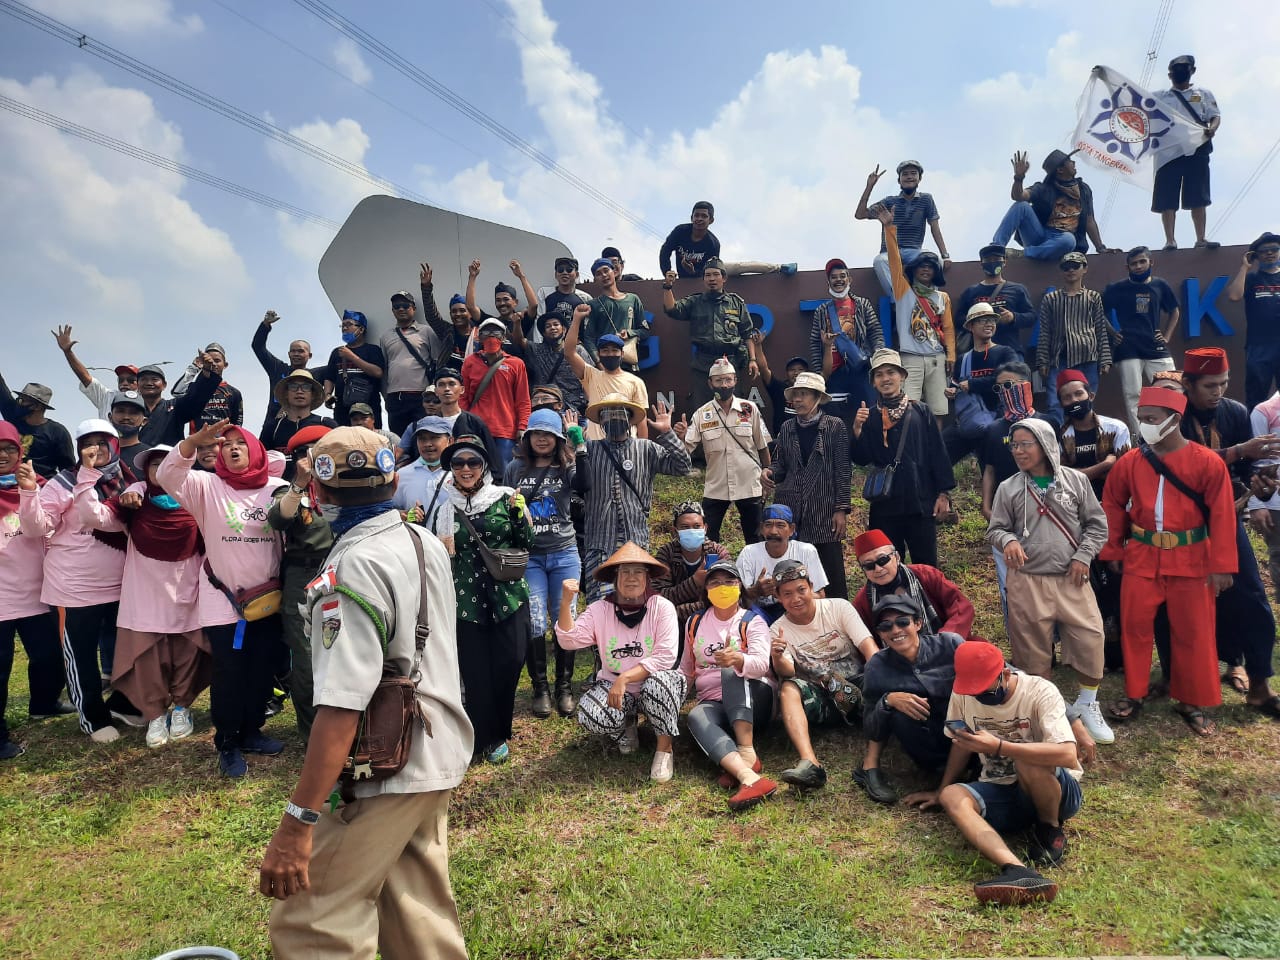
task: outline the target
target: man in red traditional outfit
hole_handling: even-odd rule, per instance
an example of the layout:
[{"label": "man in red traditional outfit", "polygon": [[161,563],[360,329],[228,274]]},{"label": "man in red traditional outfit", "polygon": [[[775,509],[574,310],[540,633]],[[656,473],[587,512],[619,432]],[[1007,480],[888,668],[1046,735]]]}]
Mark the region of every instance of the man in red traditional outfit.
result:
[{"label": "man in red traditional outfit", "polygon": [[1188,442],[1179,429],[1187,398],[1176,391],[1150,386],[1140,392],[1138,418],[1145,446],[1128,451],[1114,466],[1104,488],[1103,505],[1108,521],[1108,542],[1099,555],[1106,562],[1123,562],[1121,610],[1126,696],[1112,712],[1119,719],[1135,716],[1147,695],[1154,638],[1154,617],[1161,603],[1167,605],[1172,637],[1170,690],[1177,711],[1196,734],[1209,737],[1216,729],[1203,710],[1221,703],[1215,635],[1215,597],[1230,586],[1238,565],[1235,541],[1236,523],[1230,478],[1222,457],[1200,445]]}]

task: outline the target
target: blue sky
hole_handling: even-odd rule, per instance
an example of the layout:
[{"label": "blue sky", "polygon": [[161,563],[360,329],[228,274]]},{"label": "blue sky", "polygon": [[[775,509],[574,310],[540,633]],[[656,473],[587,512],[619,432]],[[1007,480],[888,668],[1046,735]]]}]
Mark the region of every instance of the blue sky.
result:
[{"label": "blue sky", "polygon": [[[716,229],[730,257],[792,260],[813,269],[833,255],[866,264],[879,246],[876,227],[850,218],[868,171],[911,156],[924,162],[952,256],[970,259],[1007,206],[1010,154],[1022,147],[1037,161],[1070,138],[1076,99],[1096,62],[1139,77],[1158,3],[924,2],[902,5],[833,2],[607,5],[531,0],[359,4],[330,0],[339,12],[662,232],[687,217],[692,199],[716,202]],[[13,387],[33,378],[53,385],[60,417],[72,425],[88,413],[47,332],[56,322],[73,322],[86,363],[186,359],[203,341],[219,338],[231,353],[228,380],[242,387],[257,417],[266,383],[247,348],[253,329],[268,306],[285,316],[288,336],[309,336],[321,352],[332,346],[337,331],[315,272],[330,232],[0,112],[0,213],[7,222],[0,273],[15,324],[0,367]],[[625,250],[630,268],[655,276],[658,245],[349,42],[298,4],[235,0],[31,0],[38,9],[101,41],[455,210],[556,236],[586,259],[610,237]],[[0,23],[0,93],[339,221],[371,188],[5,16]],[[1187,3],[1175,4],[1153,76],[1158,84],[1172,55],[1192,51],[1226,115],[1215,158],[1211,227],[1279,133],[1268,105],[1252,123],[1247,114],[1280,96],[1279,14],[1228,5],[1209,22]],[[1156,244],[1161,237],[1145,191],[1123,186],[1102,230],[1109,245]],[[1263,186],[1254,190],[1217,238],[1239,243],[1280,222],[1280,198]],[[1103,172],[1085,170],[1101,203],[1111,186]],[[301,52],[266,34],[231,11],[239,11]],[[892,190],[891,172],[875,195]]]}]

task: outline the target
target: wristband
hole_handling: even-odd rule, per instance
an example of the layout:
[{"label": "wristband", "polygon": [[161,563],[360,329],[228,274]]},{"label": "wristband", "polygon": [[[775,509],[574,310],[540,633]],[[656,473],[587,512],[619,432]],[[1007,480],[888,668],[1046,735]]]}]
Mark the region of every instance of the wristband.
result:
[{"label": "wristband", "polygon": [[1005,741],[999,740],[999,745],[996,752],[994,756],[996,758],[1002,757],[1002,753],[1003,747]]}]

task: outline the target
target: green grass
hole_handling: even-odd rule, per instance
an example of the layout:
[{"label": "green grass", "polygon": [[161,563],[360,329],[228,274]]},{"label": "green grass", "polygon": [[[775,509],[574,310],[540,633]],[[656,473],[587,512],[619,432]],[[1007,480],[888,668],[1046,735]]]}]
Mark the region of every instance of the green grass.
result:
[{"label": "green grass", "polygon": [[[677,741],[675,779],[663,787],[647,781],[650,739],[636,756],[607,756],[569,720],[530,717],[527,685],[521,688],[510,764],[475,767],[455,795],[451,825],[452,875],[469,949],[476,958],[1124,955],[1148,952],[1280,956],[1280,847],[1274,827],[1280,814],[1280,725],[1261,719],[1228,691],[1215,741],[1195,741],[1165,705],[1153,705],[1086,774],[1084,810],[1068,824],[1071,855],[1055,873],[1063,888],[1057,902],[1017,912],[982,907],[972,899],[971,884],[992,871],[962,843],[944,816],[876,806],[851,787],[849,775],[863,748],[857,734],[825,729],[814,742],[832,777],[826,790],[805,797],[787,791],[745,815],[729,815],[709,765],[686,736]],[[301,763],[290,712],[269,725],[290,747],[281,758],[250,758],[250,776],[234,785],[217,776],[205,700],[196,706],[197,736],[152,752],[135,730],[107,748],[91,745],[70,720],[26,722],[25,662],[18,656],[7,718],[29,753],[0,770],[0,953],[6,958],[138,958],[198,942],[224,944],[246,957],[267,957],[267,902],[256,894],[256,867]],[[964,495],[961,524],[942,532],[942,565],[976,602],[980,635],[1003,640],[996,583],[976,501]],[[665,539],[673,504],[701,492],[697,480],[662,480],[654,509],[655,545]],[[777,771],[794,760],[784,733],[776,729],[759,741],[766,771]],[[901,788],[929,786],[891,748],[887,766]],[[741,545],[732,514],[722,541],[736,551]],[[1118,696],[1118,679],[1107,678],[1103,695]]]}]

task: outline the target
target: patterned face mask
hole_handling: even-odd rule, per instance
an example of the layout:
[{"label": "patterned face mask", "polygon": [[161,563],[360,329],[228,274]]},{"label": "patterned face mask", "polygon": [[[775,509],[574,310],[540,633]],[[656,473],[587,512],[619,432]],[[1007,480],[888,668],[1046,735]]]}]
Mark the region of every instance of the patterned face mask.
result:
[{"label": "patterned face mask", "polygon": [[995,387],[1001,403],[1004,418],[1012,422],[1029,417],[1034,415],[1032,384],[1028,381],[999,383]]}]

